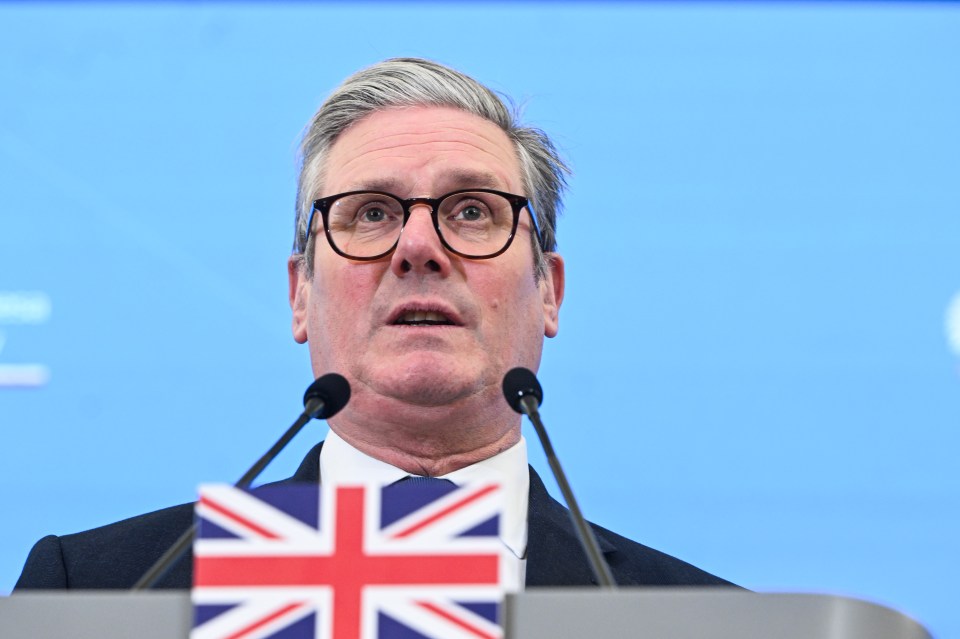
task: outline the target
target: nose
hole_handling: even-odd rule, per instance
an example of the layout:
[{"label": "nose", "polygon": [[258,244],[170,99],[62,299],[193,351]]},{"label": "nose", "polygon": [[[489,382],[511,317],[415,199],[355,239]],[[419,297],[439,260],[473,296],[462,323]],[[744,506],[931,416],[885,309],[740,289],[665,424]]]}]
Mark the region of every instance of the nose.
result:
[{"label": "nose", "polygon": [[443,247],[436,230],[433,225],[430,206],[426,204],[416,204],[411,207],[409,217],[401,232],[397,247],[391,257],[391,270],[399,277],[411,272],[420,274],[437,273],[443,276],[448,275],[451,269],[450,255]]}]

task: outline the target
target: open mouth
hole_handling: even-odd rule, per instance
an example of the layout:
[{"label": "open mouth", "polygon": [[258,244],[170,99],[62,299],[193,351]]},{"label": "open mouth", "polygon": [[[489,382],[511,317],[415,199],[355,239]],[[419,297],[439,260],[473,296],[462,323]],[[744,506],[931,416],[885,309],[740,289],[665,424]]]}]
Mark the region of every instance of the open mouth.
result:
[{"label": "open mouth", "polygon": [[393,325],[406,326],[454,326],[457,324],[443,313],[436,311],[412,310],[401,313],[392,323]]}]

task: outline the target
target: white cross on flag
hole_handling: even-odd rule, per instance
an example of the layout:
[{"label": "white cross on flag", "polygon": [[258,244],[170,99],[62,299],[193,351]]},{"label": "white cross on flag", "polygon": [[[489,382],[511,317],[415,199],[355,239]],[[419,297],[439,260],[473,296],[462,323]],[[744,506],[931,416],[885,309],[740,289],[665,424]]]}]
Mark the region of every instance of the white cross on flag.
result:
[{"label": "white cross on flag", "polygon": [[198,534],[194,547],[194,587],[195,625],[190,639],[497,639],[503,635],[496,618],[505,592],[518,589],[505,568],[508,549],[497,539],[503,492],[497,484],[464,486],[405,483],[385,487],[365,486],[273,485],[249,491],[227,486],[204,486],[197,506]]}]

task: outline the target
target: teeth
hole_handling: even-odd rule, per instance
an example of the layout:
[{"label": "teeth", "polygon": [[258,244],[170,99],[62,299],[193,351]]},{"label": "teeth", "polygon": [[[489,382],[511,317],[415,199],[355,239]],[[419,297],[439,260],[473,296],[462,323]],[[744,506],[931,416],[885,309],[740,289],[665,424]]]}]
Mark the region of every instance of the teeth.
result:
[{"label": "teeth", "polygon": [[410,311],[406,312],[401,316],[400,321],[404,323],[437,322],[449,322],[448,318],[444,315],[438,312],[430,311],[419,311]]}]

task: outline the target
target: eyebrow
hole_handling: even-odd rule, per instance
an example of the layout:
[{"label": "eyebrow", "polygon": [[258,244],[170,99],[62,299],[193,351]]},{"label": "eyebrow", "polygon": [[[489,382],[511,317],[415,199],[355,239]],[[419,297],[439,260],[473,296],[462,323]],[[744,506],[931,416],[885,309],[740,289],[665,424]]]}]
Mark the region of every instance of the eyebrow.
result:
[{"label": "eyebrow", "polygon": [[[466,169],[453,169],[440,175],[438,183],[441,185],[443,193],[428,194],[432,196],[438,196],[451,191],[470,188],[506,189],[506,185],[492,172],[478,171]],[[399,195],[406,188],[403,181],[397,178],[385,176],[362,180],[352,185],[350,190],[364,190],[383,191]]]},{"label": "eyebrow", "polygon": [[377,191],[382,191],[394,193],[401,188],[401,181],[396,179],[385,177],[375,177],[351,184],[349,191],[364,191],[368,190]]},{"label": "eyebrow", "polygon": [[441,182],[451,188],[455,189],[464,188],[496,188],[505,189],[506,185],[501,182],[496,175],[491,172],[467,170],[461,169],[454,169],[442,176]]}]

